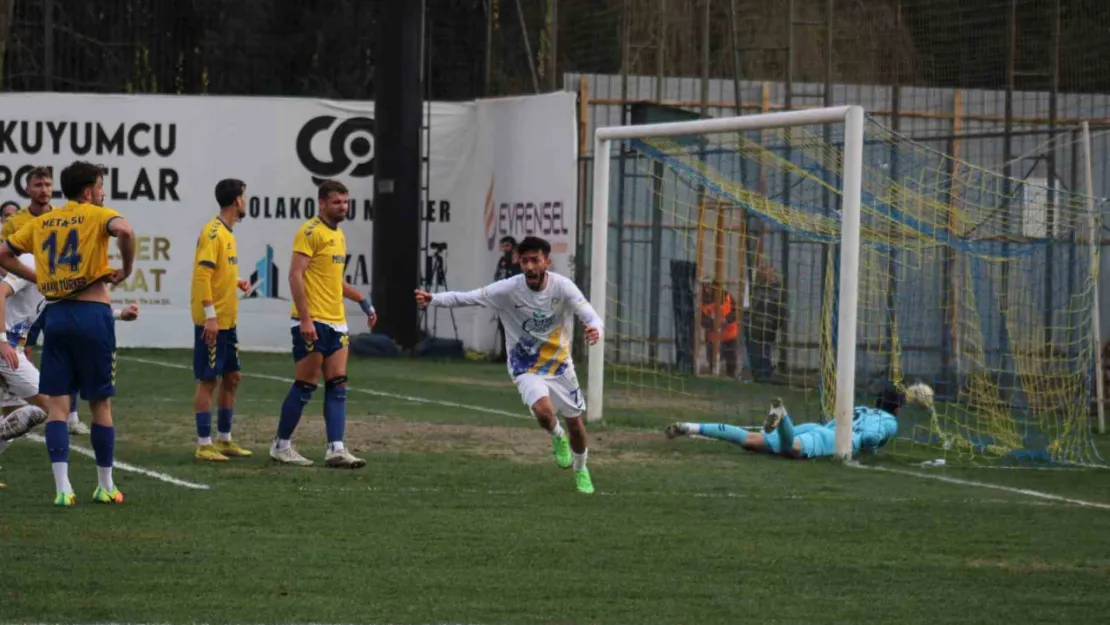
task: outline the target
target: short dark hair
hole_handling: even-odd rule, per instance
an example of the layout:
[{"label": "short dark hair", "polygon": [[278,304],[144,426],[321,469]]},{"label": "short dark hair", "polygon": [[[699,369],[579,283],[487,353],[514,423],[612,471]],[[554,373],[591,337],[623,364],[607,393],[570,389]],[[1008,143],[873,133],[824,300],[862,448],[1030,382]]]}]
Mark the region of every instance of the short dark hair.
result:
[{"label": "short dark hair", "polygon": [[323,200],[328,198],[331,193],[348,194],[349,192],[348,188],[342,183],[336,180],[332,180],[328,179],[321,182],[318,186],[318,199]]},{"label": "short dark hair", "polygon": [[2,212],[5,208],[9,206],[13,206],[17,208],[17,210],[21,208],[20,204],[14,201],[9,200],[3,202],[0,206],[0,212]]},{"label": "short dark hair", "polygon": [[75,161],[63,169],[60,176],[63,195],[70,200],[76,200],[85,189],[95,185],[97,180],[101,178],[107,173],[107,169],[101,165],[97,165],[86,161]]},{"label": "short dark hair", "polygon": [[530,252],[541,251],[545,257],[550,257],[551,246],[546,240],[539,237],[529,236],[523,239],[517,246],[517,252],[520,256]]},{"label": "short dark hair", "polygon": [[29,171],[27,179],[28,179],[28,183],[35,178],[42,178],[53,179],[53,175],[51,169],[45,166],[37,166]]},{"label": "short dark hair", "polygon": [[507,243],[511,245],[515,248],[517,243],[514,237],[507,235],[501,238],[499,244],[503,245]]},{"label": "short dark hair", "polygon": [[215,197],[220,208],[231,206],[244,192],[246,188],[246,184],[240,180],[231,178],[220,180],[215,187]]}]

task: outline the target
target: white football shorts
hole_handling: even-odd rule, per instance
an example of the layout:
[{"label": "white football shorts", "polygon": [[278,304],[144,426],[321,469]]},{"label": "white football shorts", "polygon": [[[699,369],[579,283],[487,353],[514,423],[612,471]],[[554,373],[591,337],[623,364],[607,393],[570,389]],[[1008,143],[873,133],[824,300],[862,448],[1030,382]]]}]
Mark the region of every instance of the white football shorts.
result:
[{"label": "white football shorts", "polygon": [[0,359],[0,405],[21,405],[23,401],[13,401],[26,399],[37,395],[38,391],[40,375],[38,370],[35,366],[26,356],[22,350],[17,349],[18,359],[18,367],[13,371],[5,360]]},{"label": "white football shorts", "polygon": [[514,381],[525,405],[530,408],[543,397],[550,397],[555,409],[565,417],[574,418],[580,416],[586,409],[584,393],[580,388],[573,368],[568,368],[562,375],[554,377],[528,373],[517,376]]}]

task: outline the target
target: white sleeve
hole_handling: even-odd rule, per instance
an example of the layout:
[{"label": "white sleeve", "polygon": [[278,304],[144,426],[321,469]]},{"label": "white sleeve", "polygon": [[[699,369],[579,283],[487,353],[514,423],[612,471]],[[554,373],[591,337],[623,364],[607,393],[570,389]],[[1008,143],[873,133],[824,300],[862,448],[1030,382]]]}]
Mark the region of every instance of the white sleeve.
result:
[{"label": "white sleeve", "polygon": [[509,280],[503,280],[488,285],[479,289],[463,292],[454,292],[450,291],[434,294],[429,305],[447,308],[478,306],[493,308],[497,309],[502,294],[507,291],[506,287]]},{"label": "white sleeve", "polygon": [[564,282],[565,293],[569,302],[573,309],[574,313],[583,324],[590,328],[600,331],[603,329],[603,322],[585,296],[573,281],[566,279]]},{"label": "white sleeve", "polygon": [[31,285],[31,283],[19,277],[12,273],[9,273],[2,278],[4,283],[8,284],[12,291],[13,295],[17,294]]}]

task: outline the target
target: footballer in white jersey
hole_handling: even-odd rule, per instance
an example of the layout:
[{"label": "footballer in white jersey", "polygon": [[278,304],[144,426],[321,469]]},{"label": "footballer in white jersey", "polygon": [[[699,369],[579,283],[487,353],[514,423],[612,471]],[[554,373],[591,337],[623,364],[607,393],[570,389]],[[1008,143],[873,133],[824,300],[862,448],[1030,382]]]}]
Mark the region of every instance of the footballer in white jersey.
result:
[{"label": "footballer in white jersey", "polygon": [[[5,320],[6,340],[0,343],[0,407],[25,406],[0,418],[0,454],[4,451],[10,442],[46,420],[47,415],[43,407],[42,397],[39,393],[39,371],[27,357],[23,348],[29,329],[38,317],[43,306],[44,298],[34,284],[9,272],[0,282],[0,312]],[[138,315],[138,306],[131,305],[126,308],[114,311],[114,318],[126,321],[135,320]],[[22,254],[19,259],[25,265],[34,269],[34,257],[30,254]]]},{"label": "footballer in white jersey", "polygon": [[[592,493],[594,489],[586,466],[587,436],[582,416],[586,408],[584,396],[579,386],[571,355],[574,316],[586,327],[586,338],[592,344],[600,340],[603,323],[577,286],[568,278],[550,271],[550,244],[539,237],[526,237],[517,248],[522,273],[469,292],[428,293],[417,289],[416,296],[419,306],[453,307],[480,306],[494,309],[503,324],[509,373],[522,397],[543,428],[551,433],[555,459],[560,468],[574,468],[577,488],[580,492]],[[563,430],[556,415],[561,412],[566,422],[568,431]]]},{"label": "footballer in white jersey", "polygon": [[[38,394],[39,372],[26,356],[23,348],[29,329],[40,313],[44,298],[34,284],[9,272],[0,282],[0,299],[4,300],[0,305],[5,320],[6,340],[0,347],[0,385],[5,393],[5,405],[31,398]],[[34,257],[30,254],[22,254],[19,259],[26,266],[34,269]]]}]

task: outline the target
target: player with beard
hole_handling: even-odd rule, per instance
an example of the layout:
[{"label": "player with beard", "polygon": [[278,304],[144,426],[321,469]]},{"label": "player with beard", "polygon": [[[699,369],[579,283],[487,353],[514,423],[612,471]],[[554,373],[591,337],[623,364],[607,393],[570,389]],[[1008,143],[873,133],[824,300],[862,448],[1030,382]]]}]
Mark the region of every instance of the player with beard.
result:
[{"label": "player with beard", "polygon": [[[574,467],[577,491],[588,494],[595,491],[587,466],[587,435],[583,415],[586,409],[585,400],[577,380],[571,356],[574,315],[585,327],[587,340],[591,345],[600,340],[603,323],[577,286],[569,279],[551,271],[550,244],[539,237],[525,237],[516,248],[523,273],[469,292],[446,292],[433,294],[417,289],[415,294],[418,305],[445,307],[482,306],[494,309],[504,323],[509,372],[524,402],[531,410],[542,428],[551,433],[554,455],[558,466],[563,469]],[[561,411],[567,426],[565,432],[556,413]]]},{"label": "player with beard", "polygon": [[272,460],[297,466],[311,466],[314,462],[299,454],[291,445],[291,439],[305,406],[311,399],[322,369],[325,378],[324,419],[328,443],[325,458],[327,467],[356,469],[365,466],[365,461],[348,452],[344,445],[347,390],[348,330],[343,298],[357,302],[367,317],[367,326],[374,327],[376,315],[369,299],[345,281],[346,241],[340,225],[348,216],[349,190],[339,181],[325,180],[318,187],[319,214],[301,226],[294,237],[289,279],[292,298],[292,350],[295,363],[295,379],[282,405],[277,430],[269,452]]},{"label": "player with beard", "polygon": [[[76,502],[69,476],[69,432],[66,424],[71,393],[78,392],[89,402],[93,421],[90,438],[96,457],[98,484],[92,499],[99,503],[122,504],[124,497],[113,481],[115,431],[110,400],[115,393],[116,339],[108,285],[119,284],[132,273],[137,245],[132,228],[118,212],[102,206],[104,167],[77,160],[61,172],[61,185],[68,204],[33,219],[0,245],[0,265],[22,278],[36,283],[47,303],[44,310],[44,345],[39,386],[49,416],[44,431],[56,487],[55,506],[73,506]],[[117,239],[122,268],[116,270],[108,265],[108,251],[112,237]],[[25,252],[35,255],[35,269],[23,265],[18,257]]]},{"label": "player with beard", "polygon": [[[196,381],[194,403],[197,438],[197,447],[194,455],[197,460],[225,462],[231,457],[249,457],[253,453],[233,442],[231,437],[233,414],[236,392],[241,379],[237,330],[238,298],[237,289],[245,292],[249,287],[248,281],[238,278],[237,244],[232,228],[246,216],[246,183],[236,179],[223,179],[215,186],[215,197],[220,208],[220,214],[205,224],[198,238],[195,255],[191,292],[191,310],[194,326],[194,376]],[[220,382],[218,398],[217,441],[212,443],[212,400],[216,390],[217,378]]]},{"label": "player with beard", "polygon": [[[53,179],[51,170],[43,165],[32,169],[28,174],[26,189],[30,200],[29,205],[3,220],[3,224],[0,228],[0,238],[5,240],[35,218],[52,210],[51,200],[53,195]],[[79,418],[76,392],[70,398],[70,409],[67,423],[70,434],[88,435],[90,430]],[[25,350],[27,358],[31,359],[31,347],[37,344],[41,329],[41,317],[28,331],[25,338]]]}]

